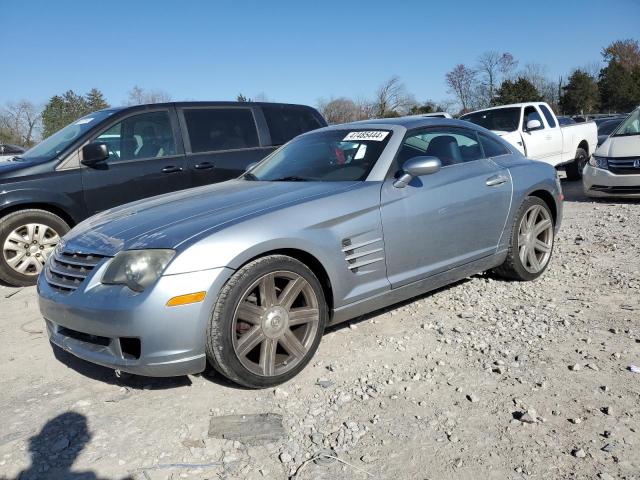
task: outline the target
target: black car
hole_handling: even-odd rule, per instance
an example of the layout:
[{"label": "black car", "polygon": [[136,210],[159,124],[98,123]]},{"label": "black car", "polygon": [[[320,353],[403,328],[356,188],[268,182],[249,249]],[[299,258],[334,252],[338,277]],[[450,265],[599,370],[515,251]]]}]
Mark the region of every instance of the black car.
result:
[{"label": "black car", "polygon": [[19,155],[25,152],[25,149],[19,146],[10,144],[4,144],[0,143],[0,161],[5,159],[9,159],[17,155]]},{"label": "black car", "polygon": [[[239,176],[249,165],[258,161],[297,135],[327,125],[323,117],[313,108],[301,105],[241,102],[183,102],[106,109],[92,113],[70,124],[31,149],[7,162],[0,162],[0,280],[15,286],[33,285],[44,263],[62,236],[76,223],[100,211],[132,201],[177,190],[223,181]],[[68,259],[72,267],[63,273],[73,280],[74,269],[82,269],[82,262]]]},{"label": "black car", "polygon": [[622,116],[618,116],[620,117],[608,118],[596,123],[597,123],[598,135],[598,140],[597,145],[599,146],[607,139],[626,117]]}]

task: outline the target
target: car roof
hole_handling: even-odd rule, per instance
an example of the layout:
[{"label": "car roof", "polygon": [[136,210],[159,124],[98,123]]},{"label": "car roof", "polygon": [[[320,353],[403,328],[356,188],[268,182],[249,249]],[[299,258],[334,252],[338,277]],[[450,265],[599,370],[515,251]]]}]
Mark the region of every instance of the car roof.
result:
[{"label": "car roof", "polygon": [[249,102],[227,101],[181,101],[179,102],[149,103],[145,104],[131,105],[116,107],[111,107],[101,110],[107,112],[117,112],[129,109],[145,109],[161,107],[201,107],[240,106],[246,107],[257,106],[284,106],[300,108],[314,108],[307,105],[275,102]]},{"label": "car roof", "polygon": [[352,129],[375,128],[387,128],[392,129],[395,127],[403,127],[408,130],[424,127],[435,126],[454,126],[477,129],[477,126],[467,121],[436,117],[413,116],[409,116],[388,118],[370,119],[357,121],[341,124],[332,125],[323,129]]}]

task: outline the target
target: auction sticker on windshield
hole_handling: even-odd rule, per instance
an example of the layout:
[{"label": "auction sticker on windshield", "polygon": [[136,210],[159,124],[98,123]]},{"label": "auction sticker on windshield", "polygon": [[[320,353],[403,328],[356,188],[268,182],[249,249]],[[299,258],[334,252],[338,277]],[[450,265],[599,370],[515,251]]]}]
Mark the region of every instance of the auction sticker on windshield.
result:
[{"label": "auction sticker on windshield", "polygon": [[383,141],[389,133],[388,131],[357,131],[355,132],[350,132],[342,141]]}]

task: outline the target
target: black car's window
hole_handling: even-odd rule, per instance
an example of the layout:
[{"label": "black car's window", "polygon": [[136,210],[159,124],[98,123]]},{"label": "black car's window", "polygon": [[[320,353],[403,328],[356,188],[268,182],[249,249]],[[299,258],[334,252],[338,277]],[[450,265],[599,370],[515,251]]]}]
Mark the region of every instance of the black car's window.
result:
[{"label": "black car's window", "polygon": [[555,128],[556,127],[556,123],[553,115],[549,109],[544,104],[540,104],[539,107],[541,110],[546,119],[548,124],[551,128]]},{"label": "black car's window", "polygon": [[474,131],[458,128],[440,127],[442,128],[433,128],[416,133],[411,133],[405,140],[400,150],[397,163],[400,167],[408,160],[416,156],[431,156],[439,158],[443,167],[478,160],[483,158],[481,148]]},{"label": "black car's window", "polygon": [[263,111],[271,137],[271,141],[273,145],[281,145],[301,134],[324,126],[321,123],[311,110],[304,108],[281,105],[266,105],[261,107]]},{"label": "black car's window", "polygon": [[497,140],[490,137],[484,134],[479,133],[479,138],[483,148],[485,157],[489,158],[509,154],[511,153],[507,148]]},{"label": "black car's window", "polygon": [[157,111],[132,116],[127,118],[104,131],[93,142],[103,142],[107,144],[109,152],[109,162],[153,158],[176,155],[175,141],[169,116],[167,111]]},{"label": "black car's window", "polygon": [[459,118],[481,126],[487,129],[495,131],[504,131],[509,132],[517,130],[519,125],[521,109],[518,107],[507,107],[480,111],[464,115]]},{"label": "black car's window", "polygon": [[525,130],[529,121],[534,120],[539,120],[541,128],[539,129],[544,129],[544,124],[540,115],[536,109],[532,106],[527,106],[524,111],[524,120],[523,125]]},{"label": "black car's window", "polygon": [[253,115],[249,108],[196,108],[183,110],[191,146],[191,151],[195,153],[250,148],[259,146],[257,131]]},{"label": "black car's window", "polygon": [[621,122],[621,120],[611,120],[613,121],[608,121],[601,123],[598,127],[598,135],[610,135],[618,126]]},{"label": "black car's window", "polygon": [[357,181],[364,180],[377,161],[392,135],[391,131],[381,130],[328,130],[330,131],[317,132],[302,136],[290,142],[276,151],[243,177],[248,180],[271,181]]}]

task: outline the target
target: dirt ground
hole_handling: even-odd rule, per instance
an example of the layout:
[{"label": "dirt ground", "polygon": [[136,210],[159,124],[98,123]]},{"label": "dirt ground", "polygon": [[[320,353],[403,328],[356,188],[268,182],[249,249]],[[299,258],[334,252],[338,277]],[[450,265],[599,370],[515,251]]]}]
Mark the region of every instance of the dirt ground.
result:
[{"label": "dirt ground", "polygon": [[[640,479],[640,373],[632,373],[630,365],[640,366],[640,201],[593,201],[583,198],[579,182],[565,182],[565,216],[549,270],[534,283],[513,283],[482,275],[328,330],[312,363],[298,377],[276,389],[256,391],[242,389],[212,374],[166,379],[114,376],[114,372],[51,350],[37,306],[35,288],[0,288],[0,478],[215,479],[336,479]],[[257,413],[282,414],[283,436],[264,440],[250,423],[241,441],[208,436],[209,423],[224,424],[220,416]]]}]

